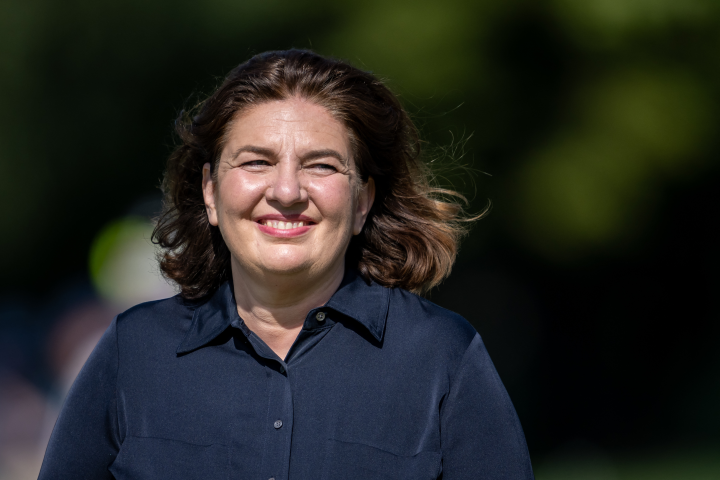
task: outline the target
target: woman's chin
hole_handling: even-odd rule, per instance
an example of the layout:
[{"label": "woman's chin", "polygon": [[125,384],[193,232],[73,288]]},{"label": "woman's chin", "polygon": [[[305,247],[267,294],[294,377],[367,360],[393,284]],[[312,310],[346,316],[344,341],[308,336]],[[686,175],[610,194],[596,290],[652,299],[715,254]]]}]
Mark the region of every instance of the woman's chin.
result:
[{"label": "woman's chin", "polygon": [[312,269],[312,264],[308,262],[298,262],[271,263],[263,265],[261,269],[263,273],[271,275],[297,275],[305,273],[309,273]]},{"label": "woman's chin", "polygon": [[262,273],[272,275],[295,275],[307,272],[308,273],[318,266],[318,259],[314,259],[300,248],[288,248],[285,246],[274,252],[264,252],[266,253],[261,260],[257,262],[256,266]]},{"label": "woman's chin", "polygon": [[233,263],[240,269],[238,273],[245,273],[259,279],[265,276],[296,276],[300,278],[304,275],[308,277],[333,276],[336,269],[344,264],[344,257],[345,249],[340,242],[325,242],[324,248],[320,248],[317,241],[313,242],[309,240],[298,242],[269,242],[262,238],[255,238],[253,242],[247,242],[229,245],[233,255]]}]

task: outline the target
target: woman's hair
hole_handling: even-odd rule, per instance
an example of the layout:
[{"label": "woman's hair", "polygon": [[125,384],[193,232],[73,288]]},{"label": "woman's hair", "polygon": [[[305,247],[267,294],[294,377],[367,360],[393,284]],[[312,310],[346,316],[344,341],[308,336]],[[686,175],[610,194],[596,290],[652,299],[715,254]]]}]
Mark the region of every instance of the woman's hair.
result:
[{"label": "woman's hair", "polygon": [[400,287],[421,294],[439,283],[450,273],[466,221],[459,204],[464,198],[456,192],[433,187],[430,182],[430,172],[422,161],[418,131],[394,94],[377,78],[342,61],[326,58],[309,51],[290,50],[261,53],[235,68],[213,94],[188,112],[182,111],[174,126],[180,142],[169,157],[163,184],[164,208],[153,233],[153,240],[164,249],[160,257],[160,267],[164,275],[178,284],[184,297],[197,298],[212,292],[231,277],[230,254],[218,228],[209,224],[202,193],[202,167],[208,161],[213,172],[224,147],[225,135],[233,119],[243,110],[262,103],[297,97],[322,105],[347,128],[356,169],[362,183],[373,177],[376,186],[375,200],[361,233],[352,239],[346,255],[346,265],[357,270],[366,279],[388,287]]}]

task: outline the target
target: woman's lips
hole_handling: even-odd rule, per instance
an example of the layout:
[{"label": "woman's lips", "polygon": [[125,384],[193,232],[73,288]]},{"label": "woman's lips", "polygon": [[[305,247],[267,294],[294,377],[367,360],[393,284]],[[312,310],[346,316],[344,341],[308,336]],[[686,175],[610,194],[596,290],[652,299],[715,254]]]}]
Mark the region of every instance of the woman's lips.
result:
[{"label": "woman's lips", "polygon": [[295,219],[293,220],[281,220],[265,218],[257,220],[257,223],[261,232],[276,237],[286,238],[299,236],[309,231],[315,223],[312,221]]}]

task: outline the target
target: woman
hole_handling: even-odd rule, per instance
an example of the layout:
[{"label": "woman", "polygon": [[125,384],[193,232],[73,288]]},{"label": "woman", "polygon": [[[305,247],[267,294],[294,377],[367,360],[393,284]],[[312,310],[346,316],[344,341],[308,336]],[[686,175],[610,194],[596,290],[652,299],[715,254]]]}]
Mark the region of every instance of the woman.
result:
[{"label": "woman", "polygon": [[462,229],[459,205],[437,197],[457,194],[431,189],[420,162],[417,131],[393,94],[371,74],[304,50],[260,54],[232,71],[218,90],[189,115],[183,115],[176,124],[181,143],[169,159],[165,180],[166,210],[155,230],[155,240],[165,249],[160,268],[181,287],[180,296],[140,305],[118,316],[101,340],[73,386],[49,443],[40,478],[193,479],[386,479],[533,478],[521,426],[477,332],[463,319],[417,296],[442,280],[450,271]]}]

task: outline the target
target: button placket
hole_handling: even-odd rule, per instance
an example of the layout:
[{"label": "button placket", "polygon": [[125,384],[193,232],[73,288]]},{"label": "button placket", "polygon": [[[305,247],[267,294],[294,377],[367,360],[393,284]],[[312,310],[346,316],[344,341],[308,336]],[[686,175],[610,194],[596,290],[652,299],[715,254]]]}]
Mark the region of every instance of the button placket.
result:
[{"label": "button placket", "polygon": [[268,409],[267,416],[268,434],[263,453],[263,472],[266,478],[274,478],[278,480],[287,480],[288,474],[293,418],[292,394],[288,377],[274,368],[268,368],[269,388]]}]

